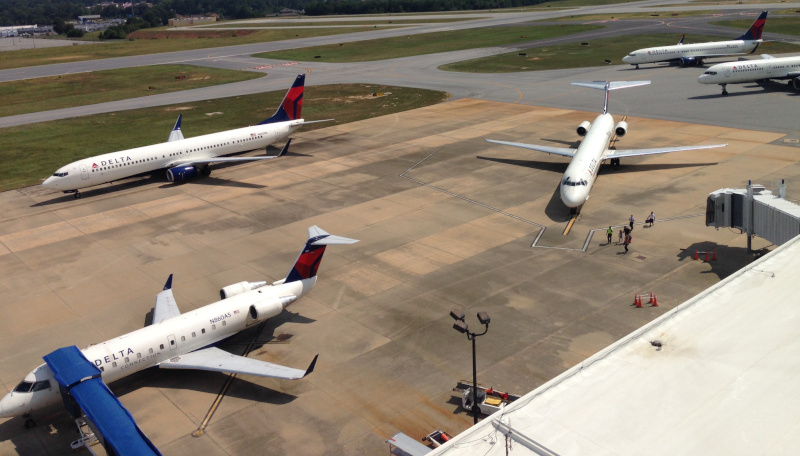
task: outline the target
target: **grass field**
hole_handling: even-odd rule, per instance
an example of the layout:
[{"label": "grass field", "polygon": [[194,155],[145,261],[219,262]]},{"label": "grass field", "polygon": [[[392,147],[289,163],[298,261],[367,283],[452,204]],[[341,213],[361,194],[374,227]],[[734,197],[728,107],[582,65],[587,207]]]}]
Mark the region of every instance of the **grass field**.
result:
[{"label": "grass field", "polygon": [[[4,163],[11,164],[0,177],[0,191],[38,184],[60,167],[78,159],[113,151],[164,142],[173,126],[178,114],[183,114],[183,133],[186,138],[255,124],[272,115],[285,94],[285,90],[268,93],[98,115],[0,129],[0,142],[4,143],[0,155]],[[301,132],[427,106],[444,101],[448,95],[442,92],[375,85],[354,84],[305,87],[302,116],[308,120],[335,118],[334,122],[311,124],[302,128]],[[375,98],[374,93],[384,94]]]},{"label": "grass field", "polygon": [[6,116],[72,107],[165,93],[236,82],[263,77],[263,73],[219,69],[186,65],[157,65],[144,67],[135,67],[116,70],[70,74],[61,76],[30,79],[0,83],[0,99],[4,100],[0,107],[0,116]]},{"label": "grass field", "polygon": [[[792,35],[800,35],[800,13],[795,17],[771,17],[768,15],[766,24],[764,27],[764,32]],[[729,21],[723,21],[711,22],[712,24],[736,28],[745,30],[749,28],[755,18],[749,19]],[[800,52],[800,46],[794,46],[796,50],[786,52]]]},{"label": "grass field", "polygon": [[0,61],[0,70],[31,66],[100,59],[219,47],[331,35],[366,31],[363,27],[345,27],[339,28],[284,29],[254,30],[210,30],[170,31],[166,29],[150,29],[137,31],[127,40],[112,40],[89,45],[49,48],[3,52]]},{"label": "grass field", "polygon": [[322,61],[335,62],[357,62],[387,59],[508,44],[531,41],[577,33],[602,28],[601,26],[587,25],[554,25],[550,26],[522,26],[494,27],[431,33],[348,43],[341,45],[332,45],[257,54],[255,56],[264,58],[307,61],[315,60],[315,56],[320,56]]},{"label": "grass field", "polygon": [[296,27],[298,28],[311,27],[346,26],[361,27],[371,27],[376,24],[381,25],[407,26],[413,24],[458,22],[472,20],[485,19],[485,17],[476,17],[428,19],[415,19],[412,17],[404,17],[400,18],[392,16],[373,17],[369,20],[344,20],[338,21],[316,20],[312,17],[304,17],[303,20],[272,20],[268,22],[226,22],[212,27],[237,28],[259,28],[282,27]]},{"label": "grass field", "polygon": [[[574,43],[523,50],[483,58],[464,61],[440,66],[439,69],[450,71],[485,73],[500,73],[588,67],[604,65],[607,58],[611,64],[623,64],[621,58],[636,49],[656,46],[676,44],[679,36],[670,34],[654,34],[652,35],[636,35],[587,41],[590,45],[584,46],[579,43]],[[798,46],[782,43],[769,43],[758,48],[760,52],[776,53],[798,52]],[[687,37],[686,43],[693,43],[729,39],[724,37],[692,35]],[[521,57],[520,53],[527,54]]]}]

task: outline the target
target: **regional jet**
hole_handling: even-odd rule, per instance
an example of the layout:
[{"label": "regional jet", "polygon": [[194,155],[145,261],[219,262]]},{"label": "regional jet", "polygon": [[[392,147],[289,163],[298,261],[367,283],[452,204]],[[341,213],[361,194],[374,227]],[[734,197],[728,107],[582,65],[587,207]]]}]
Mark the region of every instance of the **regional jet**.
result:
[{"label": "regional jet", "polygon": [[305,75],[298,75],[274,115],[256,125],[185,139],[181,131],[182,116],[179,116],[167,142],[90,157],[69,164],[59,169],[42,183],[44,187],[60,190],[66,193],[74,193],[75,198],[81,198],[80,189],[155,171],[166,168],[167,179],[171,182],[181,182],[199,175],[210,176],[209,164],[224,162],[244,162],[277,158],[287,151],[289,142],[277,156],[233,157],[229,155],[263,148],[287,137],[302,125],[321,121],[306,122],[300,117],[303,99]]},{"label": "regional jet", "polygon": [[[102,381],[109,383],[150,367],[156,366],[163,369],[192,369],[287,379],[299,379],[311,373],[316,363],[316,356],[307,369],[295,369],[232,354],[213,345],[239,332],[279,314],[288,306],[313,288],[317,279],[316,274],[327,245],[352,244],[359,241],[329,234],[315,225],[308,229],[308,240],[286,277],[269,285],[265,282],[242,282],[224,287],[220,292],[221,300],[184,314],[180,313],[172,293],[172,274],[168,279],[162,291],[157,295],[151,324],[133,332],[86,348],[81,353],[100,370]],[[32,424],[30,414],[61,401],[59,386],[50,367],[45,363],[33,370],[9,393],[0,401],[0,418],[20,416],[27,416],[26,427]]]},{"label": "regional jet", "polygon": [[728,95],[726,88],[727,84],[768,81],[769,80],[788,80],[788,84],[796,91],[800,91],[800,56],[776,58],[767,54],[762,54],[762,60],[754,60],[722,63],[712,66],[698,78],[699,82],[705,84],[719,84],[722,88],[722,95]]},{"label": "regional jet", "polygon": [[725,41],[687,44],[683,44],[683,37],[677,45],[646,48],[634,51],[622,58],[623,62],[633,65],[638,69],[640,64],[664,62],[677,63],[682,66],[702,65],[705,58],[729,56],[753,53],[763,41],[761,38],[768,11],[763,11],[751,26],[745,34],[733,40]]},{"label": "regional jet", "polygon": [[613,90],[640,86],[650,84],[650,81],[618,81],[612,82],[596,81],[594,82],[573,82],[572,85],[605,90],[605,101],[603,113],[597,116],[593,123],[585,121],[578,126],[577,133],[585,138],[577,149],[545,146],[493,140],[487,138],[487,142],[517,147],[570,157],[571,161],[564,174],[560,188],[560,195],[562,202],[574,212],[589,198],[591,189],[598,175],[599,168],[603,161],[610,160],[612,166],[618,166],[622,157],[628,157],[722,147],[728,144],[669,147],[664,148],[621,150],[609,149],[612,140],[627,133],[628,123],[620,120],[615,126],[613,118],[608,111],[609,91]]}]

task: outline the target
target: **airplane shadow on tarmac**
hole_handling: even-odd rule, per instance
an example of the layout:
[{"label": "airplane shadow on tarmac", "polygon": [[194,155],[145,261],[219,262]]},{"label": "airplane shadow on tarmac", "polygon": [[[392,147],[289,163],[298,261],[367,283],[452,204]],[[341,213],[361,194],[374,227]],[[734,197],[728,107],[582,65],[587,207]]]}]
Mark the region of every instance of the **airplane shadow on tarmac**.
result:
[{"label": "airplane shadow on tarmac", "polygon": [[[709,166],[718,164],[715,162],[713,163],[656,164],[624,164],[616,168],[608,166],[602,166],[599,171],[600,175],[635,172]],[[556,172],[560,174],[564,173],[569,163],[568,161],[561,163],[530,160],[507,159],[481,156],[477,156],[478,159],[541,170]],[[560,178],[555,178],[556,183],[556,187],[545,209],[545,214],[551,221],[559,223],[568,221],[571,216],[570,209],[565,206],[561,200],[560,195]]]},{"label": "airplane shadow on tarmac", "polygon": [[[721,91],[713,94],[691,97],[687,98],[690,100],[701,100],[723,98],[728,98],[752,95],[759,95],[770,92],[783,92],[795,96],[800,96],[800,92],[794,90],[790,84],[775,82],[766,81],[768,82],[745,84],[733,84],[729,85],[728,95],[722,95]],[[742,91],[731,91],[731,89],[738,86],[747,89],[754,89],[754,90]],[[761,91],[755,90],[761,87]]]},{"label": "airplane shadow on tarmac", "polygon": [[[174,185],[193,184],[200,184],[204,185],[260,189],[268,186],[225,179],[212,176],[200,177],[185,182],[171,183],[167,181],[165,170],[158,170],[151,173],[137,175],[125,178],[109,186],[87,189],[80,192],[83,198],[89,198],[152,184],[161,184],[158,188],[167,188]],[[31,207],[40,207],[55,204],[64,203],[75,200],[74,194],[63,194],[50,200],[32,204]],[[219,163],[211,166],[212,171],[238,166],[244,163]],[[287,152],[286,157],[313,157],[310,155],[301,153]],[[268,149],[274,149],[272,155],[276,155],[281,150],[269,145]]]},{"label": "airplane shadow on tarmac", "polygon": [[[25,419],[21,417],[14,418],[0,424],[0,442],[11,441],[14,449],[20,455],[62,454],[68,452],[70,442],[78,438],[77,429],[72,418],[60,403],[37,412],[33,417],[38,425],[29,429],[24,428]],[[140,371],[111,384],[110,389],[126,405],[125,396],[143,387],[162,389],[180,389],[207,393],[214,397],[221,392],[223,387],[229,378],[228,374],[207,371],[158,369],[154,367]],[[246,347],[251,346],[250,357],[258,350],[271,343],[286,343],[292,338],[291,334],[274,334],[276,329],[287,322],[300,323],[311,323],[315,320],[284,310],[281,314],[222,341],[218,346],[222,349],[240,355],[244,353]],[[224,395],[249,401],[280,405],[296,400],[296,396],[272,389],[250,381],[248,376],[236,376]],[[133,415],[134,421],[144,417]],[[301,369],[309,365],[292,366]],[[207,405],[211,407],[213,399]],[[152,319],[151,312],[147,316]]]}]

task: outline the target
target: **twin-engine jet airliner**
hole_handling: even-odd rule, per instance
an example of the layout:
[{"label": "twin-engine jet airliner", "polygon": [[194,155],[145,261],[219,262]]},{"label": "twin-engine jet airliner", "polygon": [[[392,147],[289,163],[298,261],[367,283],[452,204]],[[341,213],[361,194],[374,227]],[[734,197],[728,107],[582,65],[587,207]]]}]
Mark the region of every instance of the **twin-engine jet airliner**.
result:
[{"label": "twin-engine jet airliner", "polygon": [[181,115],[178,119],[166,142],[158,144],[104,154],[76,161],[59,169],[42,183],[44,187],[61,190],[65,193],[74,193],[75,198],[80,198],[80,189],[166,168],[169,182],[185,181],[199,175],[208,176],[211,172],[208,164],[223,162],[242,162],[277,158],[286,152],[288,145],[276,156],[240,157],[229,157],[229,155],[259,149],[285,138],[302,125],[321,121],[307,122],[301,118],[305,75],[298,75],[275,114],[257,125],[185,139],[181,131]]},{"label": "twin-engine jet airliner", "polygon": [[767,15],[767,11],[763,11],[751,26],[745,34],[733,40],[725,41],[687,44],[683,44],[683,37],[677,45],[646,48],[634,51],[622,58],[623,62],[633,65],[638,69],[640,64],[666,62],[677,63],[682,66],[701,65],[706,58],[746,54],[754,52],[762,42],[761,38]]},{"label": "twin-engine jet airliner", "polygon": [[591,189],[597,177],[601,162],[610,159],[612,166],[618,166],[622,157],[627,157],[721,147],[727,144],[712,145],[686,146],[646,149],[620,150],[608,149],[615,134],[619,138],[627,134],[628,124],[623,120],[615,125],[613,118],[608,112],[609,91],[618,89],[648,85],[651,81],[618,81],[612,82],[596,81],[594,82],[573,82],[572,85],[605,90],[605,101],[603,113],[597,116],[593,123],[585,121],[578,126],[577,133],[584,138],[577,149],[518,143],[486,139],[489,142],[534,150],[551,154],[563,155],[572,159],[565,172],[560,187],[560,196],[565,205],[575,211],[589,198]]},{"label": "twin-engine jet airliner", "polygon": [[727,84],[732,84],[773,80],[788,80],[788,84],[796,91],[800,91],[800,56],[776,58],[764,53],[761,60],[753,60],[723,63],[712,66],[698,78],[699,82],[705,84],[719,84],[722,88],[722,95],[728,95],[726,88]]},{"label": "twin-engine jet airliner", "polygon": [[[317,281],[316,276],[326,245],[354,244],[357,240],[331,235],[316,226],[308,228],[308,240],[286,277],[269,285],[265,282],[242,282],[225,287],[220,292],[222,300],[181,315],[173,296],[171,274],[164,288],[156,297],[152,324],[128,334],[83,349],[82,354],[100,370],[102,381],[108,383],[153,366],[168,369],[193,369],[288,379],[299,379],[312,372],[317,358],[304,371],[231,354],[212,345],[279,314],[289,305],[312,289]],[[0,418],[28,415],[49,405],[61,402],[61,395],[52,371],[47,364],[42,364],[25,376],[22,382],[0,401]]]}]

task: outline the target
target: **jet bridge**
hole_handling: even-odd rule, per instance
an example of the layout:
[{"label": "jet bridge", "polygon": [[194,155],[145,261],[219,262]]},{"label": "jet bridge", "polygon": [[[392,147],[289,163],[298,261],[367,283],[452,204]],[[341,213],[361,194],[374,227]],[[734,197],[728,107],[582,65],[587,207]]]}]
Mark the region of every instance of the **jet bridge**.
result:
[{"label": "jet bridge", "polygon": [[751,242],[752,236],[757,235],[778,246],[783,244],[800,234],[800,206],[785,199],[786,191],[785,183],[782,179],[777,197],[763,186],[749,182],[746,189],[721,189],[711,193],[707,199],[706,220],[706,225],[718,228],[725,227],[737,228],[748,234],[747,243],[748,251],[751,250]]},{"label": "jet bridge", "polygon": [[81,420],[85,414],[85,420],[103,445],[110,456],[142,455],[162,455],[158,450],[140,429],[130,414],[102,381],[100,369],[87,360],[75,345],[58,349],[43,358],[53,372],[56,380],[59,384],[64,405],[76,420]]}]

